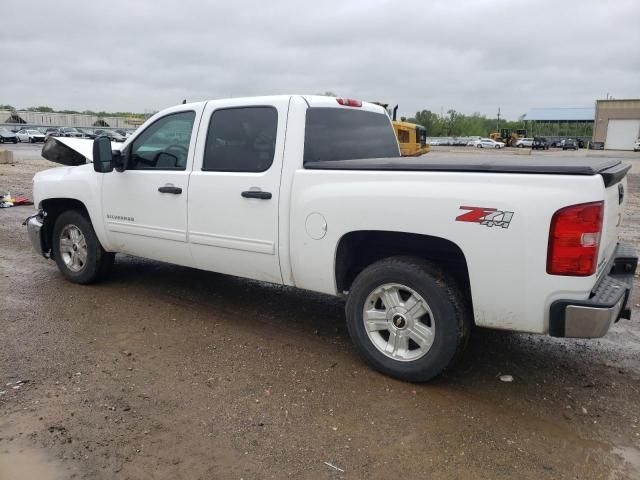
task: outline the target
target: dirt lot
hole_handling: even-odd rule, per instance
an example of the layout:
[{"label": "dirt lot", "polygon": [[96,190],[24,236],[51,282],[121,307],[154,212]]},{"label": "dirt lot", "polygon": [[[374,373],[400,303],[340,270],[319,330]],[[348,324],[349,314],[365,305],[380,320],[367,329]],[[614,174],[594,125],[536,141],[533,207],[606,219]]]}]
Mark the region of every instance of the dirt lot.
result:
[{"label": "dirt lot", "polygon": [[[33,207],[14,207],[0,213],[0,479],[245,479],[264,478],[343,479],[378,478],[607,479],[640,478],[640,320],[637,307],[632,321],[620,321],[603,340],[582,341],[478,330],[459,366],[428,385],[413,385],[393,380],[368,369],[352,350],[345,326],[342,301],[330,297],[119,255],[112,279],[97,286],[79,286],[63,281],[54,264],[35,255],[20,224]],[[0,165],[0,190],[30,196],[32,174],[54,164],[34,159],[34,150],[19,146],[16,165]],[[640,162],[634,160],[628,188],[630,198],[623,236],[640,247]],[[501,383],[499,374],[513,374],[514,383]],[[640,303],[637,284],[633,304]]]}]

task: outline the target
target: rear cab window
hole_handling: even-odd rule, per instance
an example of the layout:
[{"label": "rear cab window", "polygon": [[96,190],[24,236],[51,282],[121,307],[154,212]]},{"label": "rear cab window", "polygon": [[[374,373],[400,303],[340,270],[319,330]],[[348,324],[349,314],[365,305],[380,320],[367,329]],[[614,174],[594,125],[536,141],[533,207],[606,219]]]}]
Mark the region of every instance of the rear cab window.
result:
[{"label": "rear cab window", "polygon": [[304,163],[312,162],[335,161],[354,159],[400,157],[397,141],[389,118],[386,114],[350,108],[312,107],[306,111],[304,151]]}]

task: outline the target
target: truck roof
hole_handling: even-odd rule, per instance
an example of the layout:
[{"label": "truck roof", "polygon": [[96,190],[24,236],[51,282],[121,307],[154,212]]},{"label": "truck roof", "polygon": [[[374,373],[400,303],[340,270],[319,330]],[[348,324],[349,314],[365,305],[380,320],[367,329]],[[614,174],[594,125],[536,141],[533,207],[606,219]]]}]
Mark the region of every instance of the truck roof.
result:
[{"label": "truck roof", "polygon": [[[222,100],[236,100],[240,103],[245,103],[249,100],[253,100],[257,103],[266,103],[270,101],[290,98],[296,96],[303,98],[309,107],[328,108],[340,108],[364,110],[382,114],[386,114],[386,110],[381,106],[368,102],[363,101],[361,107],[343,106],[337,103],[336,97],[320,95],[306,95],[281,95],[259,96],[240,97],[228,98],[211,99],[201,102],[193,102],[185,104],[184,106],[190,106],[201,105],[205,103]],[[184,105],[177,105],[171,108],[178,109]]]}]

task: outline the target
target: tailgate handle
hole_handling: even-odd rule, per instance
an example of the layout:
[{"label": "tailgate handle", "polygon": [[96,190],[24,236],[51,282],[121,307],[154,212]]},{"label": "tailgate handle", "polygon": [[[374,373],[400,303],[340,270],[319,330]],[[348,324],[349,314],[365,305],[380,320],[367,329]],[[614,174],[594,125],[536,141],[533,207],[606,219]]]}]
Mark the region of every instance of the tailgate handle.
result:
[{"label": "tailgate handle", "polygon": [[622,183],[618,184],[619,203],[620,204],[624,203],[623,202],[624,196],[624,187]]}]

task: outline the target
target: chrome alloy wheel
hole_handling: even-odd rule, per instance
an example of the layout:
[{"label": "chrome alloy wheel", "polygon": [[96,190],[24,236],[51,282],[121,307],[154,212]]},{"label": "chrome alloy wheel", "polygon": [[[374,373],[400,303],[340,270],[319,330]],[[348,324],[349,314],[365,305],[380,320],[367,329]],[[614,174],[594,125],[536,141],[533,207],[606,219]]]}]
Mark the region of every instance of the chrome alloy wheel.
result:
[{"label": "chrome alloy wheel", "polygon": [[60,253],[66,267],[73,272],[78,272],[82,270],[86,264],[88,252],[86,240],[81,230],[75,225],[69,224],[64,226],[60,234],[59,242],[60,248]]},{"label": "chrome alloy wheel", "polygon": [[381,285],[371,292],[364,303],[363,318],[365,329],[369,338],[378,350],[393,360],[402,361],[414,361],[425,355],[430,349],[433,343],[435,335],[435,322],[429,305],[416,291],[409,287],[396,283]]}]

